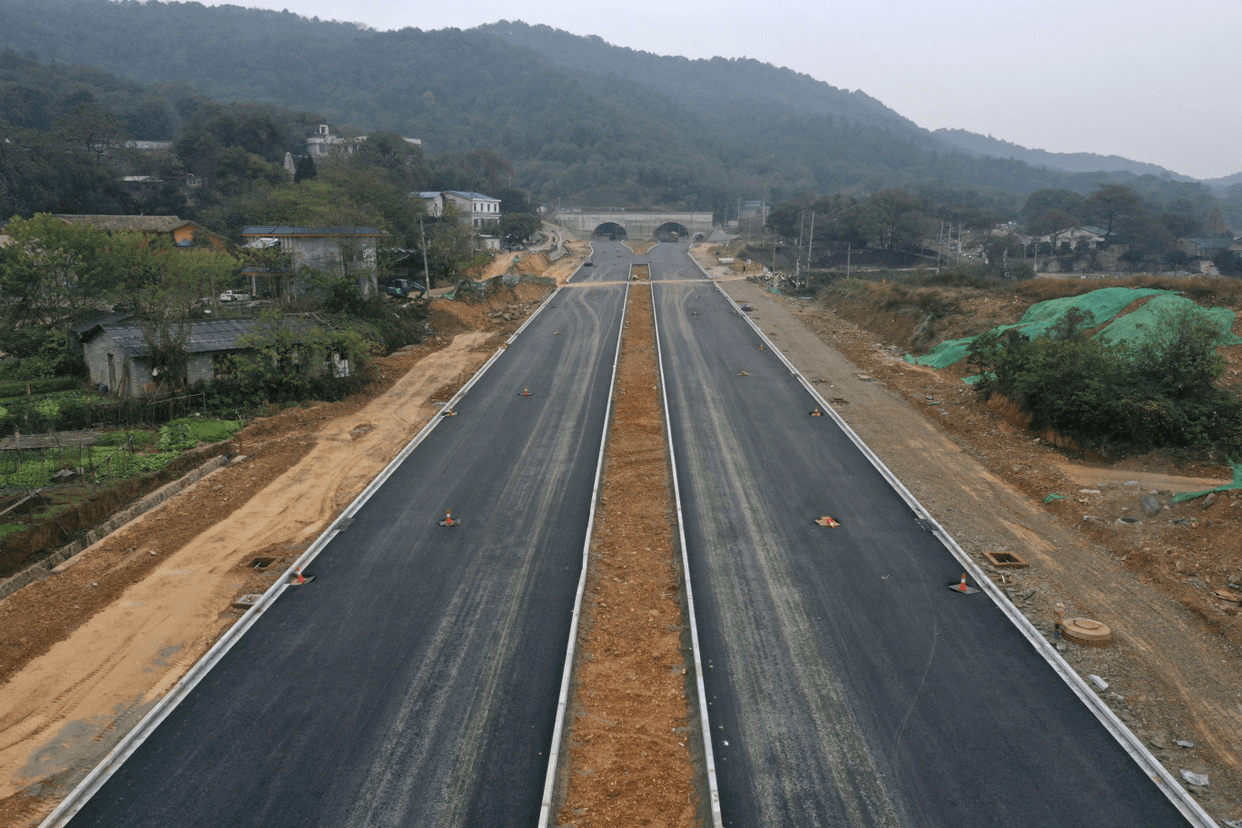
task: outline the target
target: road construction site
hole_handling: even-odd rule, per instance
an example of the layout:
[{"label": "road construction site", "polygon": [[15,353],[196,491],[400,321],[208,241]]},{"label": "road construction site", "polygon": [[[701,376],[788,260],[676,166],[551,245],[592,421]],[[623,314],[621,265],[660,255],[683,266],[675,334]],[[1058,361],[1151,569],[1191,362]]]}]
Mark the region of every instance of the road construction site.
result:
[{"label": "road construction site", "polygon": [[[821,394],[678,245],[659,245],[639,255],[621,244],[596,243],[590,269],[578,271],[462,390],[450,379],[433,394],[444,405],[408,418],[407,429],[429,423],[375,485],[357,479],[328,498],[336,505],[327,534],[307,520],[297,544],[252,530],[279,564],[267,598],[242,617],[245,629],[144,736],[64,809],[64,825],[496,825],[709,824],[892,825],[1211,825],[1206,814],[1029,619],[836,414],[832,394]],[[623,402],[613,370],[624,330],[652,350],[671,453],[668,481],[648,467],[625,488],[596,503],[627,445],[606,434],[611,404]],[[85,772],[82,763],[37,777],[82,737],[106,750],[115,740],[94,738],[157,707],[167,680],[107,719],[66,722],[22,761],[9,759],[13,777],[39,780],[7,796],[8,813],[35,814]],[[578,645],[596,666],[640,627],[664,642],[666,657],[587,680]],[[649,551],[657,556],[651,577],[658,588],[683,614],[604,596],[604,583],[624,584]],[[645,504],[646,533],[673,535],[664,546],[627,535],[633,516],[592,522],[614,502],[632,498]],[[628,536],[606,582],[593,560],[592,529]],[[642,780],[666,775],[646,754],[662,754],[684,778],[658,803]],[[635,699],[629,709],[591,706],[583,690],[611,682]],[[655,330],[630,323],[626,296],[648,291]],[[336,439],[364,442],[377,428],[367,417]],[[47,719],[26,744],[50,730],[55,718],[33,700],[25,717]],[[647,688],[641,670],[675,676],[673,684]],[[117,605],[142,605],[135,587],[119,591]],[[255,553],[224,531],[235,558]],[[180,653],[161,640],[149,662]],[[657,711],[674,723],[666,733],[652,725]],[[284,565],[314,581],[294,585]],[[644,264],[651,283],[631,279]]]}]

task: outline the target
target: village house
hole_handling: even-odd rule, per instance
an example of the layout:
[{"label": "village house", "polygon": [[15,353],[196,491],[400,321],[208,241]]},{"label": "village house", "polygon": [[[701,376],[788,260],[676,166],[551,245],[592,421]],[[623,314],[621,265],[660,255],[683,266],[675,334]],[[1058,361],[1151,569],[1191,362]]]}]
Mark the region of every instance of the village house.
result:
[{"label": "village house", "polygon": [[[150,350],[140,326],[128,318],[104,317],[78,331],[92,385],[122,398],[140,397],[155,393],[161,387],[161,378],[153,372],[150,362]],[[188,385],[200,380],[209,381],[214,380],[217,361],[223,355],[240,351],[237,341],[250,331],[255,319],[229,319],[193,322],[187,342],[188,359],[186,377],[176,379]]]},{"label": "village house", "polygon": [[421,191],[410,195],[422,200],[427,216],[439,217],[449,210],[457,215],[462,224],[470,228],[474,233],[481,249],[499,249],[500,245],[498,227],[501,216],[499,199],[481,193],[465,191]]},{"label": "village house", "polygon": [[[75,329],[83,346],[83,355],[92,384],[104,392],[123,398],[141,397],[217,379],[225,357],[250,352],[239,342],[264,322],[253,317],[190,322],[185,346],[187,355],[186,375],[182,377],[161,377],[151,363],[150,349],[141,326],[128,315],[110,314]],[[330,370],[339,378],[350,374],[349,354],[330,354],[321,370]],[[301,317],[286,317],[282,324],[305,328],[316,324]]]},{"label": "village house", "polygon": [[187,248],[193,246],[196,240],[208,244],[216,250],[226,250],[229,244],[225,238],[193,222],[173,216],[90,215],[63,214],[54,215],[67,224],[81,224],[111,232],[138,232],[151,236],[168,236],[176,247]]},{"label": "village house", "polygon": [[241,234],[246,240],[245,247],[252,250],[273,250],[283,254],[278,262],[244,268],[241,275],[249,281],[249,292],[256,297],[288,301],[308,295],[315,289],[305,271],[313,270],[344,278],[355,279],[362,297],[377,295],[377,245],[384,232],[374,227],[357,226],[347,227],[249,226]]}]

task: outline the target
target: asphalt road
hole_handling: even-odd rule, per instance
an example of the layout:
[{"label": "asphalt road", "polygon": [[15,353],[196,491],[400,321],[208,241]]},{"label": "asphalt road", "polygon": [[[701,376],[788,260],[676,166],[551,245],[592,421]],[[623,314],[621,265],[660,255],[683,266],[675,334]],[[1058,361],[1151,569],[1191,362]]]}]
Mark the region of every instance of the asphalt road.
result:
[{"label": "asphalt road", "polygon": [[[656,264],[685,246],[660,245],[653,255],[653,285],[696,608],[723,819],[726,826],[943,826],[984,828],[1070,826],[1169,826],[1186,824],[1178,811],[985,595],[959,595],[947,588],[962,572],[944,545],[917,523],[914,514],[831,418],[810,416],[813,399],[711,284],[678,282],[693,272]],[[821,528],[812,521],[826,514],[839,520],[840,528]]]},{"label": "asphalt road", "polygon": [[[618,243],[596,243],[591,266],[560,292],[476,386],[314,561],[314,583],[288,590],[75,818],[73,826],[533,826],[537,819],[623,301],[631,261],[651,263],[657,309],[724,822],[730,826],[1167,826],[1183,824],[1181,816],[986,597],[953,594],[958,565],[829,417],[809,417],[812,400],[710,283],[686,256],[687,245],[660,245],[640,258]],[[464,525],[452,530],[435,525],[449,507]],[[826,513],[843,524],[830,530],[811,523]]]},{"label": "asphalt road", "polygon": [[[435,826],[533,826],[537,821],[623,306],[624,285],[563,289],[456,407],[460,416],[444,419],[307,569],[316,581],[287,591],[72,820],[72,826],[265,826]],[[608,279],[621,265],[594,268],[591,278]],[[463,526],[440,528],[447,508]]]}]

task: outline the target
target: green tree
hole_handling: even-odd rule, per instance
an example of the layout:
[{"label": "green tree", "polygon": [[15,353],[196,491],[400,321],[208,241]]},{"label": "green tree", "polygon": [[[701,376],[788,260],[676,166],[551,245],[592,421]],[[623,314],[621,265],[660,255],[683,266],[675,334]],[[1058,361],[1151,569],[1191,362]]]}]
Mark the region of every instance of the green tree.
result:
[{"label": "green tree", "polygon": [[1114,235],[1123,232],[1136,223],[1144,211],[1137,194],[1128,186],[1120,184],[1105,184],[1099,186],[1084,202],[1082,210],[1084,218],[1102,228],[1105,243],[1112,241]]},{"label": "green tree", "polygon": [[118,303],[127,305],[134,314],[147,346],[153,375],[165,388],[184,388],[187,381],[188,344],[201,297],[210,296],[214,302],[221,286],[233,283],[238,264],[232,256],[209,247],[176,248],[167,238],[150,238],[137,233],[114,234],[109,252],[120,277],[109,291]]},{"label": "green tree", "polygon": [[1031,193],[1027,198],[1021,212],[1024,222],[1030,223],[1035,221],[1047,211],[1054,210],[1074,216],[1076,225],[1085,200],[1080,194],[1069,190],[1054,188],[1044,188]]},{"label": "green tree", "polygon": [[60,328],[81,320],[98,309],[116,278],[115,261],[108,253],[113,241],[106,232],[83,224],[71,224],[48,214],[37,214],[28,220],[16,216],[9,222],[5,232],[13,238],[12,244],[0,249],[0,286],[7,301],[3,305],[6,326],[11,328],[32,325]]},{"label": "green tree", "polygon": [[1049,208],[1040,214],[1028,224],[1028,230],[1035,236],[1049,236],[1053,250],[1057,249],[1059,237],[1064,233],[1078,226],[1079,221],[1076,215],[1060,208]]},{"label": "green tree", "polygon": [[507,244],[524,244],[542,228],[542,221],[539,216],[528,212],[503,213],[499,223],[502,237]]},{"label": "green tree", "polygon": [[317,174],[316,166],[312,157],[309,155],[298,157],[295,167],[294,182],[298,183],[315,178]]}]

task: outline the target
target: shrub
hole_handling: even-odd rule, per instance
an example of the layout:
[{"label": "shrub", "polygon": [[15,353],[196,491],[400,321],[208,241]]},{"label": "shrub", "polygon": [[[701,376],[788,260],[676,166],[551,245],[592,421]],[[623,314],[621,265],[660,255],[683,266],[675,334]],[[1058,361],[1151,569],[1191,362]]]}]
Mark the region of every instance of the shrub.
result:
[{"label": "shrub", "polygon": [[1156,336],[1137,346],[1110,345],[1082,336],[1083,326],[1091,320],[1074,320],[1054,330],[1049,337],[1032,340],[1015,330],[979,336],[971,346],[968,362],[982,377],[975,388],[982,397],[1001,392],[1032,417],[1031,425],[1037,429],[1052,428],[1086,445],[1120,444],[1144,450],[1167,446],[1215,448],[1233,456],[1242,450],[1242,403],[1235,395],[1214,385],[1224,367],[1215,350],[1218,332],[1200,318],[1185,316],[1163,320]]}]

